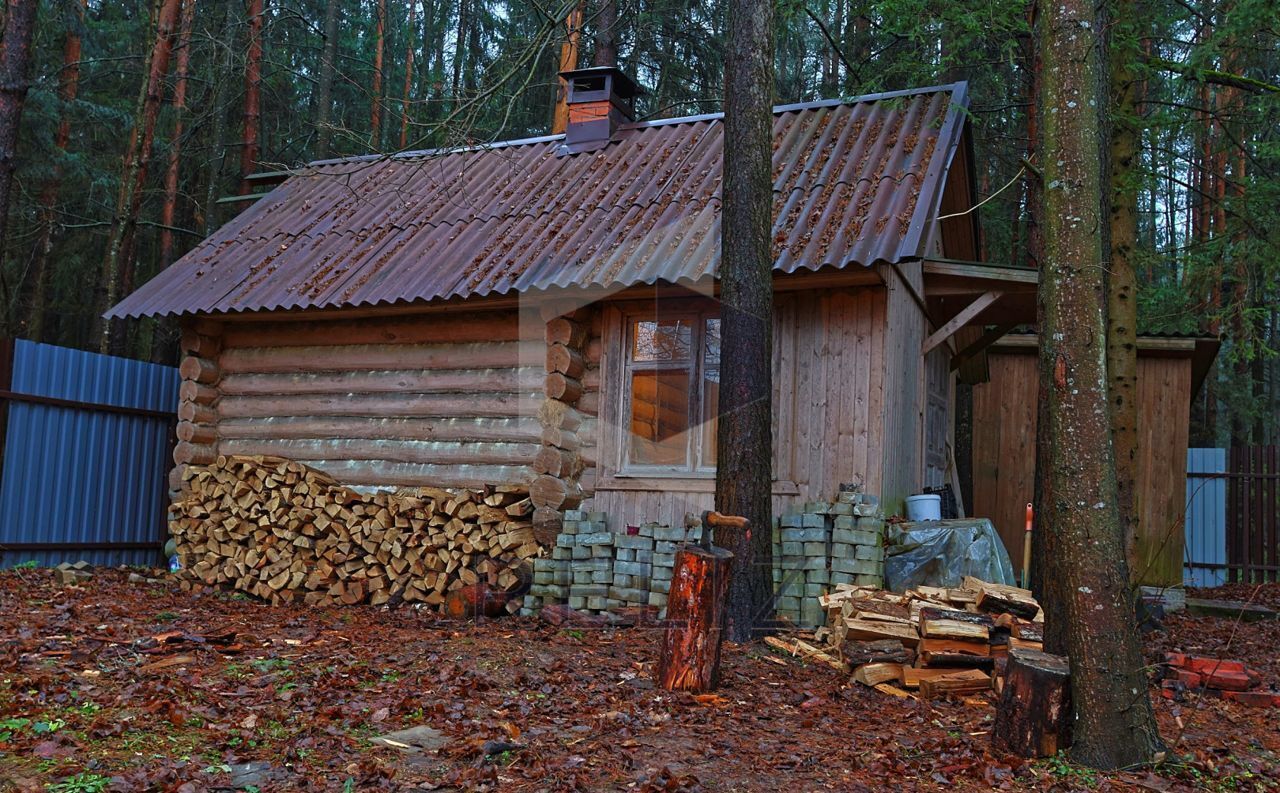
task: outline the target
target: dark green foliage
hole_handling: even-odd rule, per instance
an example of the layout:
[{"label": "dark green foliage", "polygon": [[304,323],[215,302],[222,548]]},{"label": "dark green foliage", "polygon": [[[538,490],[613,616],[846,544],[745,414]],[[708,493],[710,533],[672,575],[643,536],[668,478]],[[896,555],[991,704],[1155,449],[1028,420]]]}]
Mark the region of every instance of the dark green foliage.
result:
[{"label": "dark green foliage", "polygon": [[[1264,88],[1280,81],[1280,58],[1273,0],[1141,0],[1139,35],[1140,126],[1138,279],[1144,331],[1223,333],[1225,342],[1210,400],[1201,399],[1199,442],[1226,443],[1234,427],[1258,443],[1277,439],[1277,305],[1280,301],[1280,94]],[[980,209],[983,258],[1029,266],[1027,197],[1028,113],[1031,85],[1027,4],[1022,0],[780,0],[776,6],[775,96],[780,104],[968,79],[979,197],[999,193]],[[29,270],[40,229],[39,199],[57,164],[62,166],[47,312],[50,341],[91,348],[92,295],[153,27],[151,0],[92,0],[80,27],[71,0],[42,0],[33,50],[32,86],[22,120],[10,229],[0,286],[4,332],[21,337]],[[335,156],[398,149],[402,111],[411,119],[407,148],[418,149],[541,135],[549,130],[566,1],[539,4],[493,0],[427,0],[416,7],[414,86],[407,109],[402,100],[408,20],[408,0],[388,0],[382,141],[369,140],[375,0],[337,0],[340,22],[330,119]],[[237,191],[247,27],[242,0],[198,0],[178,203],[178,249],[183,251],[244,207],[209,202]],[[618,61],[648,90],[637,105],[643,119],[720,111],[724,87],[725,0],[618,0]],[[317,151],[315,90],[321,68],[326,0],[268,0],[263,31],[262,160],[284,168],[307,162]],[[140,217],[137,262],[139,284],[157,270],[162,167],[150,173]],[[80,96],[69,109],[56,96],[64,35],[75,24],[84,37]],[[1222,199],[1211,189],[1206,210],[1221,221],[1202,231],[1197,224],[1200,168],[1225,174]],[[588,2],[579,63],[592,63],[598,0]],[[58,156],[53,138],[65,108],[74,129],[67,154]],[[162,162],[173,117],[166,106],[157,129],[155,162]],[[131,329],[131,350],[149,355],[150,324]],[[1201,154],[1207,129],[1216,160],[1205,163]],[[1226,86],[1234,74],[1249,88]]]}]

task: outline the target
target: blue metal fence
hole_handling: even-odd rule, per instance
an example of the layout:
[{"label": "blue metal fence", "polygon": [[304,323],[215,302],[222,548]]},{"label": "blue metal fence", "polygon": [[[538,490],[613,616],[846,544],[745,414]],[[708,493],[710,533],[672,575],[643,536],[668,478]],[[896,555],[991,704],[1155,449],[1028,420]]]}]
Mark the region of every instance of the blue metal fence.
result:
[{"label": "blue metal fence", "polygon": [[0,474],[0,567],[33,560],[44,566],[82,559],[96,565],[161,563],[170,456],[180,379],[176,368],[19,340],[0,352],[0,441],[4,445]]},{"label": "blue metal fence", "polygon": [[1187,509],[1185,525],[1185,557],[1184,580],[1187,585],[1203,587],[1220,586],[1228,581],[1227,526],[1227,475],[1228,469],[1227,450],[1218,448],[1190,448],[1188,453],[1186,499]]}]

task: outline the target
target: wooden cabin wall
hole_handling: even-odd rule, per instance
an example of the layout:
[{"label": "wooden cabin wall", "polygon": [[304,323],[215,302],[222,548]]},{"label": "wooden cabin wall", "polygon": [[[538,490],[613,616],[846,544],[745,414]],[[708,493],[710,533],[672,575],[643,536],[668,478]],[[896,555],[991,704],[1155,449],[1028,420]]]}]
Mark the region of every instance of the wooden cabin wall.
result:
[{"label": "wooden cabin wall", "polygon": [[880,492],[886,515],[904,514],[905,497],[921,491],[923,483],[924,413],[927,404],[924,359],[921,353],[927,329],[924,311],[911,292],[922,294],[921,266],[918,262],[885,269],[888,274],[885,355],[885,396],[883,418],[882,484]]},{"label": "wooden cabin wall", "polygon": [[[834,498],[841,483],[862,481],[870,493],[880,492],[881,414],[884,407],[885,291],[877,286],[779,294],[775,302],[773,407],[775,432],[773,466],[776,480],[772,502],[775,516],[805,501]],[[617,476],[617,450],[616,417],[622,406],[605,388],[599,435],[600,464],[594,479],[595,491],[583,508],[608,513],[612,529],[654,520],[678,526],[688,512],[698,513],[714,505],[714,479],[648,479]],[[621,378],[609,376],[621,352],[621,340],[605,338],[605,385]]]},{"label": "wooden cabin wall", "polygon": [[[1183,530],[1191,377],[1190,357],[1139,356],[1137,385],[1139,437],[1138,491],[1141,499],[1137,573],[1139,582],[1155,586],[1177,585],[1182,581]],[[1008,549],[1021,549],[1026,505],[1034,496],[1037,383],[1037,357],[1031,349],[1024,351],[999,351],[989,354],[991,381],[974,387],[973,514],[991,518]]]},{"label": "wooden cabin wall", "polygon": [[216,356],[217,379],[213,426],[218,454],[277,454],[317,467],[354,486],[401,485],[475,486],[530,481],[532,462],[540,447],[541,428],[535,411],[542,401],[545,348],[542,328],[529,322],[522,328],[519,312],[514,310],[445,312],[344,320],[225,322]]}]

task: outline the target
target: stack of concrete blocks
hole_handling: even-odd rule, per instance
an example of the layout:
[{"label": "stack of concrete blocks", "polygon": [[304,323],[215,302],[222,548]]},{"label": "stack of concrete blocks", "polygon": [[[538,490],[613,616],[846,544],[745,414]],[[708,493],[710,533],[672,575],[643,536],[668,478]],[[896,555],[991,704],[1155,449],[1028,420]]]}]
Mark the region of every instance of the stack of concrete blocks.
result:
[{"label": "stack of concrete blocks", "polygon": [[820,502],[804,504],[802,512],[785,514],[779,519],[780,533],[780,577],[776,610],[779,616],[799,625],[819,624],[824,614],[817,601],[818,596],[827,591],[830,581],[828,566],[831,537],[830,505]]},{"label": "stack of concrete blocks", "polygon": [[654,531],[656,524],[647,523],[640,526],[637,534],[621,533],[614,536],[614,556],[611,594],[611,601],[618,606],[647,606],[650,602],[655,542]]},{"label": "stack of concrete blocks", "polygon": [[852,490],[842,490],[836,503],[832,505],[833,523],[831,555],[831,584],[852,584],[884,587],[884,519],[877,497]]},{"label": "stack of concrete blocks", "polygon": [[817,599],[837,584],[864,584],[878,587],[883,585],[883,520],[876,497],[850,490],[841,492],[836,503],[812,502],[805,504],[800,512],[785,514],[779,519],[774,541],[775,566],[774,577],[778,616],[804,627],[816,627],[825,623],[825,614]]}]

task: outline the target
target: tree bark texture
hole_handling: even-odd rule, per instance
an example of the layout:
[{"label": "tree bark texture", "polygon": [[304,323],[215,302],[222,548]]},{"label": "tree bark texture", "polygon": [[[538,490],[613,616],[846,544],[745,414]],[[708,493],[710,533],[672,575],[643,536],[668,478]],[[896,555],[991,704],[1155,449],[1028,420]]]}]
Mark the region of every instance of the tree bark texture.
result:
[{"label": "tree bark texture", "polygon": [[726,603],[729,585],[735,567],[732,554],[722,548],[713,547],[709,550],[693,545],[687,545],[677,552],[667,607],[667,618],[662,637],[659,660],[655,667],[656,682],[665,689],[698,692],[710,691],[718,685],[721,643],[727,614]]},{"label": "tree bark texture", "polygon": [[148,168],[151,159],[155,128],[161,105],[164,77],[168,70],[174,30],[178,22],[179,0],[160,0],[153,46],[150,52],[132,129],[123,165],[116,207],[111,222],[102,271],[98,305],[95,320],[99,328],[99,352],[112,352],[113,338],[122,325],[119,320],[108,323],[100,318],[127,290],[133,239]]},{"label": "tree bark texture", "polygon": [[245,67],[245,94],[243,140],[240,168],[241,175],[240,194],[248,194],[252,187],[247,177],[258,168],[260,131],[260,115],[263,50],[262,46],[263,10],[263,0],[248,0],[247,14],[248,32]]},{"label": "tree bark texture", "polygon": [[1135,0],[1114,0],[1110,32],[1110,90],[1112,107],[1110,149],[1110,262],[1107,291],[1107,363],[1112,435],[1115,451],[1118,511],[1124,534],[1124,548],[1131,575],[1139,579],[1142,573],[1137,545],[1141,495],[1137,489],[1138,447],[1137,370],[1137,285],[1133,259],[1138,247],[1139,136],[1137,98],[1137,80],[1131,68],[1140,56],[1137,32],[1137,9]]},{"label": "tree bark texture", "polygon": [[36,0],[7,0],[3,36],[0,40],[0,260],[2,262],[6,246],[12,182],[16,166],[16,154],[19,126],[29,87],[28,76],[33,32],[35,24],[37,4]]},{"label": "tree bark texture", "polygon": [[1040,102],[1043,189],[1042,234],[1044,261],[1038,298],[1041,324],[1040,378],[1047,429],[1037,471],[1043,503],[1038,529],[1053,540],[1043,575],[1059,581],[1066,650],[1071,662],[1074,758],[1085,765],[1110,769],[1151,762],[1162,748],[1150,703],[1120,527],[1107,395],[1104,194],[1101,118],[1098,109],[1105,99],[1105,68],[1098,37],[1102,28],[1096,5],[1088,0],[1064,0],[1040,5],[1036,43],[1042,64]]},{"label": "tree bark texture", "polygon": [[1065,658],[1034,650],[1012,649],[1009,654],[1003,686],[992,730],[992,743],[1000,749],[1026,758],[1051,757],[1071,745],[1072,713],[1069,668]]},{"label": "tree bark texture", "polygon": [[772,415],[771,410],[773,293],[772,288],[772,175],[773,3],[768,0],[729,0],[727,14],[724,139],[733,143],[724,147],[724,169],[720,276],[722,309],[722,361],[720,390],[715,504],[719,513],[746,517],[752,529],[724,531],[720,541],[736,558],[729,603],[730,639],[739,643],[751,639],[754,627],[765,619],[772,599],[771,550]]},{"label": "tree bark texture", "polygon": [[173,230],[176,222],[181,156],[186,109],[186,95],[190,64],[191,38],[195,7],[195,0],[182,0],[182,5],[176,56],[174,91],[172,102],[174,123],[170,138],[168,161],[165,175],[159,244],[160,250],[160,265],[162,269],[170,265],[175,259]]},{"label": "tree bark texture", "polygon": [[321,62],[316,91],[316,114],[315,118],[316,134],[315,156],[320,159],[331,156],[332,128],[331,116],[332,110],[332,90],[335,77],[339,32],[339,0],[327,0],[325,8],[324,29],[324,43],[321,56]]},{"label": "tree bark texture", "polygon": [[374,151],[380,151],[382,147],[382,102],[386,16],[386,0],[377,0],[375,30],[375,46],[371,94],[371,106],[370,129],[371,146]]},{"label": "tree bark texture", "polygon": [[600,0],[595,22],[596,31],[594,47],[593,65],[598,67],[603,66],[617,66],[616,32],[618,25],[618,15],[615,0]]},{"label": "tree bark texture", "polygon": [[408,145],[408,137],[410,121],[411,93],[413,84],[414,64],[414,40],[416,8],[417,4],[416,0],[411,0],[409,4],[409,13],[406,31],[405,60],[405,72],[401,108],[401,128],[398,148],[403,151]]},{"label": "tree bark texture", "polygon": [[[26,319],[26,338],[36,342],[45,341],[45,323],[50,275],[49,263],[52,251],[53,231],[57,218],[57,206],[62,180],[62,163],[58,161],[54,163],[53,175],[42,191],[41,204],[41,227],[31,277],[32,283]],[[63,65],[59,75],[58,97],[61,104],[59,123],[55,137],[55,149],[63,156],[68,148],[72,128],[71,107],[78,94],[82,43],[79,31],[83,17],[86,0],[80,0],[70,7],[76,18],[68,24],[64,37],[63,50]]]}]

